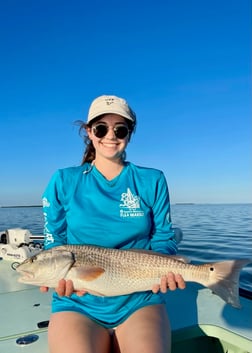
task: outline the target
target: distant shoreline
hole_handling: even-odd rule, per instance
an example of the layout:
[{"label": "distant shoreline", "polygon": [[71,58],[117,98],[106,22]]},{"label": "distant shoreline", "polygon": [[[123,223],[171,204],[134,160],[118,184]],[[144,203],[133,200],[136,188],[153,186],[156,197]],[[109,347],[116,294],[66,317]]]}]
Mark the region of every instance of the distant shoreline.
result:
[{"label": "distant shoreline", "polygon": [[[180,206],[205,205],[239,205],[237,204],[244,205],[248,205],[252,204],[251,202],[243,202],[217,203],[203,203],[185,202],[179,202],[177,203],[172,203],[171,206]],[[41,208],[44,206],[40,205],[11,205],[9,206],[0,206],[0,209],[17,208]]]},{"label": "distant shoreline", "polygon": [[42,207],[42,205],[15,205],[13,206],[0,206],[0,208],[31,208],[38,207]]},{"label": "distant shoreline", "polygon": [[191,202],[177,202],[179,203],[175,203],[175,205],[195,205],[195,203]]}]

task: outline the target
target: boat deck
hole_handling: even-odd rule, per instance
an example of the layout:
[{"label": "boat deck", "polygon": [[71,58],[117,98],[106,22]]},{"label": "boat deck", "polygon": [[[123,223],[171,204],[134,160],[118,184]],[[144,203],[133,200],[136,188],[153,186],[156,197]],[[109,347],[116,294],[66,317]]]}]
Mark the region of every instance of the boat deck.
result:
[{"label": "boat deck", "polygon": [[[186,347],[186,352],[190,353],[186,340],[196,337],[200,338],[205,336],[218,337],[219,334],[229,336],[227,340],[231,341],[229,333],[235,333],[233,340],[238,344],[241,349],[239,352],[252,352],[252,300],[241,298],[242,309],[236,309],[226,304],[209,290],[194,284],[189,283],[186,290],[180,291],[170,292],[166,295],[167,307],[173,332],[173,344],[181,347],[173,350],[182,353]],[[7,353],[25,352],[30,353],[48,353],[47,342],[47,325],[50,315],[51,299],[52,289],[47,293],[41,293],[37,287],[21,284],[17,282],[18,274],[11,267],[11,262],[2,260],[0,262],[0,310],[1,314],[0,331],[0,353]],[[24,344],[18,345],[17,340],[25,336],[38,339],[31,344],[25,345]],[[185,343],[185,348],[183,345],[183,340]],[[225,348],[225,352],[230,351]]]}]

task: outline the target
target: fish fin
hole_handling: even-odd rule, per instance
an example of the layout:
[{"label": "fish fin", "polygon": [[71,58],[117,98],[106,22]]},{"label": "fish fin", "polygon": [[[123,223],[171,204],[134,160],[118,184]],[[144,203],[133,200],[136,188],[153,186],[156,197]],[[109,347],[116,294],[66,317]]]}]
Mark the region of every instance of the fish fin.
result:
[{"label": "fish fin", "polygon": [[106,271],[102,268],[98,267],[79,267],[74,269],[76,276],[79,279],[87,281],[92,281],[96,279]]},{"label": "fish fin", "polygon": [[90,294],[101,297],[102,297],[106,296],[102,293],[96,291],[90,290],[86,291]]},{"label": "fish fin", "polygon": [[207,286],[213,291],[213,293],[221,297],[222,299],[236,308],[241,308],[239,297],[239,278],[241,269],[252,261],[244,259],[245,260],[233,260],[220,262],[216,263],[208,264],[210,270],[216,282]]},{"label": "fish fin", "polygon": [[183,263],[190,263],[191,261],[191,260],[184,256],[180,255],[167,255],[170,256],[168,257],[177,261],[179,261]]},{"label": "fish fin", "polygon": [[171,255],[157,252],[152,250],[140,249],[126,249],[124,250],[135,252],[152,255],[156,255],[164,257],[169,257],[171,259],[185,263],[190,263],[191,261],[187,257],[180,255]]}]

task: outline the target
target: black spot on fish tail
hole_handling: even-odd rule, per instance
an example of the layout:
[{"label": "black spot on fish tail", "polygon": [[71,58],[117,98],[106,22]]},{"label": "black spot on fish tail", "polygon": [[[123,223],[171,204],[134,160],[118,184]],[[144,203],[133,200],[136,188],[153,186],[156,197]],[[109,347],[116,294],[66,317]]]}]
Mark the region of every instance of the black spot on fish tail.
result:
[{"label": "black spot on fish tail", "polygon": [[239,278],[241,269],[248,264],[252,262],[252,260],[244,259],[242,260],[233,260],[214,263],[209,267],[209,271],[214,274],[216,281],[215,283],[208,285],[208,286],[214,293],[220,297],[229,304],[236,308],[241,308],[239,297]]}]

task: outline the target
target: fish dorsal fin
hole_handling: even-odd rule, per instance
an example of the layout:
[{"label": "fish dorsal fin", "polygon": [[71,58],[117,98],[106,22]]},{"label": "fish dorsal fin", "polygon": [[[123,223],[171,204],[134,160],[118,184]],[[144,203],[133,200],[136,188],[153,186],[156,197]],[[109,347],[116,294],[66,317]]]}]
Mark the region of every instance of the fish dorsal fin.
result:
[{"label": "fish dorsal fin", "polygon": [[168,255],[169,257],[170,258],[175,260],[178,261],[185,263],[189,263],[192,261],[186,257],[182,255]]},{"label": "fish dorsal fin", "polygon": [[91,267],[93,266],[87,267],[85,266],[81,267],[82,266],[74,268],[74,271],[78,279],[88,281],[92,281],[96,279],[102,275],[105,271],[103,268],[97,267]]},{"label": "fish dorsal fin", "polygon": [[135,252],[152,255],[155,255],[164,257],[168,258],[185,263],[190,263],[190,260],[186,257],[182,255],[170,255],[157,252],[153,251],[154,250],[138,249],[126,249],[124,250]]}]

